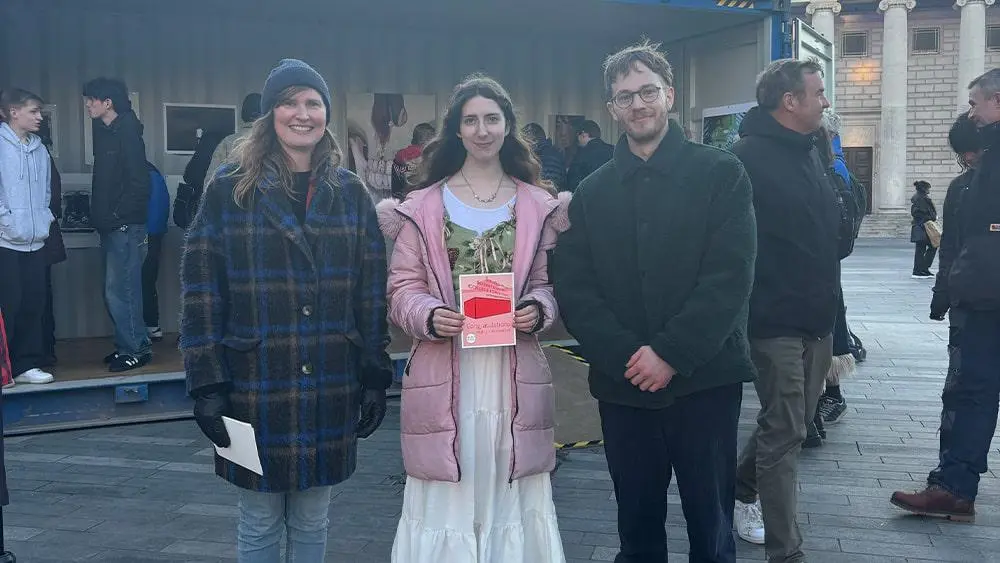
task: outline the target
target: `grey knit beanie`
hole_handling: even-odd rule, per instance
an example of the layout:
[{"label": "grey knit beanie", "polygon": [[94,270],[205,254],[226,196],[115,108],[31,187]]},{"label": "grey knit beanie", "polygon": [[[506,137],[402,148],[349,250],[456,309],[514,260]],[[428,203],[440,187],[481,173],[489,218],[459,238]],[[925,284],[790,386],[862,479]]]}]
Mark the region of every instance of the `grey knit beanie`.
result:
[{"label": "grey knit beanie", "polygon": [[326,121],[328,125],[331,117],[331,97],[329,88],[323,77],[307,63],[297,59],[282,59],[278,66],[271,70],[265,82],[261,95],[261,113],[265,114],[272,109],[278,102],[278,95],[287,88],[294,86],[305,86],[315,89],[320,95],[326,107]]}]

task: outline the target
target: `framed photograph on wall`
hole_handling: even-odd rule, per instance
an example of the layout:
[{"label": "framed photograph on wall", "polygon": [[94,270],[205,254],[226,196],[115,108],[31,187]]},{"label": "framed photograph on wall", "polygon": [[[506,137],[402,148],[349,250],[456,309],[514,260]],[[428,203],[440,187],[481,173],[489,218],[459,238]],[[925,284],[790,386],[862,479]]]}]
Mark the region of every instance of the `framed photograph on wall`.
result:
[{"label": "framed photograph on wall", "polygon": [[42,122],[38,134],[41,138],[43,142],[49,149],[50,155],[54,158],[59,158],[58,129],[58,121],[57,106],[49,104],[42,107]]},{"label": "framed photograph on wall", "polygon": [[[84,156],[86,165],[91,166],[94,164],[93,144],[93,121],[84,109],[83,113],[84,127]],[[129,92],[129,98],[133,111],[141,123],[142,117],[139,108],[139,96],[138,92]]]},{"label": "framed photograph on wall", "polygon": [[201,134],[211,132],[224,137],[235,132],[238,126],[238,115],[236,105],[227,105],[165,103],[163,107],[164,123],[164,145],[166,154],[183,155],[193,155]]},{"label": "framed photograph on wall", "polygon": [[739,138],[739,129],[746,112],[757,104],[755,103],[746,103],[703,109],[702,132],[702,140],[703,144],[709,145],[728,150],[732,147]]},{"label": "framed photograph on wall", "polygon": [[437,96],[430,94],[378,92],[374,93],[348,93],[346,100],[347,142],[345,146],[347,167],[362,178],[375,202],[391,197],[393,163],[397,155],[411,144],[415,127],[421,124],[429,124],[436,127],[437,119]]}]

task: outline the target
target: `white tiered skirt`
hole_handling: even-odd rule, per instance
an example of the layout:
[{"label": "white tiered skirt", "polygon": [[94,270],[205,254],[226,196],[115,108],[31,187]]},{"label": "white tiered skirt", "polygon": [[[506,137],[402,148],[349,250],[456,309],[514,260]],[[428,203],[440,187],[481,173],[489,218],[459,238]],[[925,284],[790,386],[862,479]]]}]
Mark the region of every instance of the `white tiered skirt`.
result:
[{"label": "white tiered skirt", "polygon": [[499,349],[462,350],[460,358],[459,438],[461,481],[457,483],[429,481],[408,477],[404,492],[403,508],[392,551],[392,563],[565,563],[565,558],[556,518],[549,473],[543,473],[508,482],[513,443],[511,433],[512,411],[509,350]]}]

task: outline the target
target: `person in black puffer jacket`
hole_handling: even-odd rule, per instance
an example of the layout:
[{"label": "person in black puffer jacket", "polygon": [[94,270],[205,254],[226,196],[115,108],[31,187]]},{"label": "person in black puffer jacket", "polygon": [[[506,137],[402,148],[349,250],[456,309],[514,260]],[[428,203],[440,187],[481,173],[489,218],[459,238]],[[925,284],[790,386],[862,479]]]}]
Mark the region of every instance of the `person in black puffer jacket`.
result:
[{"label": "person in black puffer jacket", "polygon": [[937,210],[929,195],[931,185],[925,181],[914,181],[915,192],[911,199],[911,213],[912,219],[910,240],[915,244],[915,251],[913,265],[912,278],[933,278],[930,268],[938,249],[932,244],[925,227],[926,222],[937,221]]}]

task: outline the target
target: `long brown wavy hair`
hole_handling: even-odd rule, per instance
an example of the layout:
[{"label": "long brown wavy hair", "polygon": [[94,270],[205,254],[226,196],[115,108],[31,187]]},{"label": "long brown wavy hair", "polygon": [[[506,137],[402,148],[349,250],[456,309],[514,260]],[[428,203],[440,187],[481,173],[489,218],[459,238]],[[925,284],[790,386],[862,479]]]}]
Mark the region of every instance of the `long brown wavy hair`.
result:
[{"label": "long brown wavy hair", "polygon": [[[274,115],[272,107],[254,122],[250,132],[243,138],[236,142],[232,159],[238,166],[231,174],[238,178],[233,191],[233,200],[243,209],[250,205],[257,190],[265,189],[265,184],[271,183],[280,186],[291,199],[295,197],[293,190],[294,176],[290,168],[288,158],[281,146],[274,125]],[[342,159],[342,153],[338,143],[327,128],[319,142],[314,148],[311,159],[311,176],[318,181],[326,180],[331,183],[335,182],[336,170]],[[281,92],[277,98],[275,108],[309,87],[303,86],[292,86]]]},{"label": "long brown wavy hair", "polygon": [[541,164],[521,132],[510,96],[499,82],[483,74],[473,74],[456,86],[450,99],[448,108],[443,121],[443,125],[435,138],[425,148],[420,172],[418,176],[420,186],[425,187],[450,177],[459,172],[467,157],[467,151],[458,135],[461,123],[464,106],[470,99],[479,96],[492,100],[498,104],[504,115],[508,132],[499,154],[502,168],[506,174],[523,182],[552,190],[550,182],[540,180]]}]

